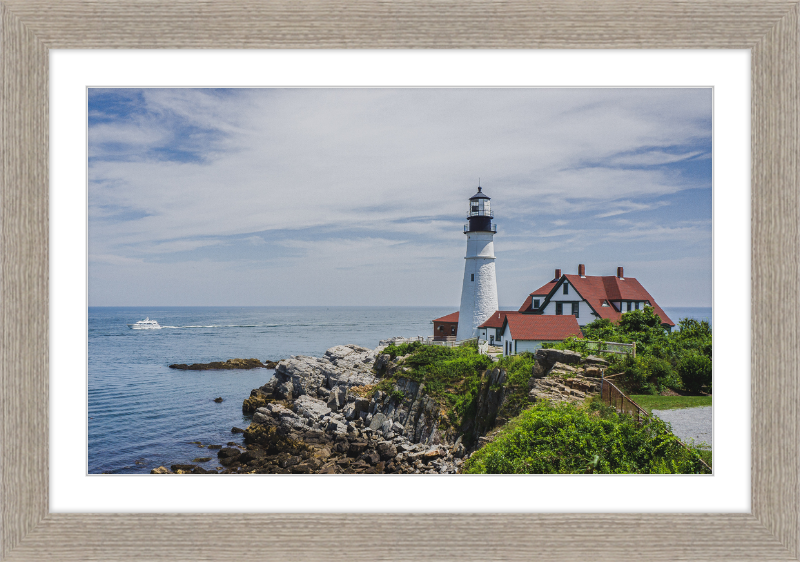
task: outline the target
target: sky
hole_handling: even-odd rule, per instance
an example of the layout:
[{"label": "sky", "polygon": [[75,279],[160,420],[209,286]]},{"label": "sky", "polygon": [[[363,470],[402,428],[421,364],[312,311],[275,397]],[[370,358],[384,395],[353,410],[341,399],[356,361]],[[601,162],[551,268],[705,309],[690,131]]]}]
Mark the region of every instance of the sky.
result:
[{"label": "sky", "polygon": [[491,199],[497,231],[494,240],[500,309],[517,309],[528,294],[552,278],[555,267],[572,274],[584,263],[587,275],[614,275],[618,266],[641,283],[661,306],[711,306],[712,98],[711,88],[308,88],[306,89],[89,89],[88,101],[89,306],[450,306],[458,310],[464,266],[468,201],[479,185]]}]

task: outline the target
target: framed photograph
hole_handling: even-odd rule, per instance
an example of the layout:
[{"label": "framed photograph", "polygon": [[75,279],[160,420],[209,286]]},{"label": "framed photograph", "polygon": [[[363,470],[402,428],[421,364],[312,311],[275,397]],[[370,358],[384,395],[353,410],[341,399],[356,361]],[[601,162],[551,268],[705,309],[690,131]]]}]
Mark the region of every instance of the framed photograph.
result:
[{"label": "framed photograph", "polygon": [[[8,405],[3,411],[3,473],[2,557],[10,559],[92,559],[153,558],[190,559],[235,554],[313,559],[581,559],[589,557],[610,560],[632,555],[647,559],[797,559],[797,469],[796,344],[798,176],[797,151],[798,12],[796,3],[746,4],[611,3],[586,9],[579,5],[512,3],[500,8],[479,2],[454,14],[446,5],[417,2],[390,6],[365,2],[354,6],[319,4],[301,9],[258,4],[212,5],[198,18],[187,5],[156,4],[145,15],[134,4],[71,5],[49,12],[50,2],[3,3],[4,161],[2,191],[3,257],[3,395]],[[49,194],[48,111],[55,103],[48,99],[48,59],[53,49],[108,48],[388,48],[429,47],[533,49],[537,48],[724,48],[751,49],[751,108],[751,271],[750,304],[751,329],[750,406],[752,432],[750,513],[624,513],[618,504],[590,513],[508,513],[527,510],[490,502],[500,513],[470,513],[469,504],[458,513],[427,507],[422,513],[361,513],[358,506],[337,510],[335,498],[321,505],[300,501],[300,509],[282,508],[283,513],[246,513],[250,508],[224,509],[243,513],[115,513],[113,500],[94,514],[51,512],[52,459],[47,444],[56,434],[61,447],[65,441],[42,405],[57,387],[49,387],[50,275],[53,257],[48,242],[52,203],[64,201]],[[362,540],[367,527],[390,545],[407,545],[382,552]],[[514,481],[508,480],[494,494],[514,495]],[[569,287],[579,290],[586,271],[578,270]],[[485,484],[474,485],[478,497],[492,494]],[[427,482],[419,491],[437,498]],[[477,31],[492,37],[487,42],[475,40]],[[437,553],[442,543],[450,545],[444,554]],[[571,485],[561,478],[567,496]]]}]

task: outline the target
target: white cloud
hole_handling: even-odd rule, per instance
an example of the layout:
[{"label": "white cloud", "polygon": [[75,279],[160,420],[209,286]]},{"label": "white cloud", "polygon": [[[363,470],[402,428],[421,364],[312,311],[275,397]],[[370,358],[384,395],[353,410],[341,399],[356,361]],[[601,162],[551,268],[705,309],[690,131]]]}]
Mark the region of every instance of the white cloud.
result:
[{"label": "white cloud", "polygon": [[[666,203],[652,200],[704,185],[665,169],[623,169],[627,166],[670,164],[702,154],[693,144],[710,136],[710,93],[704,90],[516,89],[294,89],[240,90],[229,93],[188,89],[143,91],[140,110],[128,119],[99,123],[90,128],[90,205],[90,243],[95,254],[138,257],[201,249],[213,245],[232,244],[229,237],[241,237],[242,243],[266,248],[273,244],[295,249],[331,265],[338,248],[359,256],[344,258],[353,268],[390,263],[372,254],[396,252],[395,266],[416,256],[441,260],[463,244],[461,225],[466,215],[466,202],[480,175],[493,203],[507,245],[516,234],[537,236],[520,244],[545,251],[561,248],[586,237],[564,218],[590,212],[599,219],[656,208]],[[200,156],[197,160],[177,161],[158,151],[173,148],[173,142]],[[338,238],[300,241],[291,233],[304,229]],[[520,227],[531,217],[547,220],[555,229]],[[270,231],[281,231],[280,243],[271,238]]]}]

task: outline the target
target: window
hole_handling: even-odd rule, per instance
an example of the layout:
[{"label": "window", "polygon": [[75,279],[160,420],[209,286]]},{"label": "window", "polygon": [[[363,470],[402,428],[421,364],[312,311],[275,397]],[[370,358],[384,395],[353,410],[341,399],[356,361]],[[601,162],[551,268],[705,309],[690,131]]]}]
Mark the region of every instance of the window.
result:
[{"label": "window", "polygon": [[563,303],[559,302],[557,302],[556,305],[556,315],[562,315],[563,313]]},{"label": "window", "polygon": [[579,316],[579,304],[578,302],[574,302],[573,304],[572,302],[572,315],[576,317],[577,319]]},{"label": "window", "polygon": [[455,326],[451,326],[451,333],[454,334],[455,334],[456,327]]},{"label": "window", "polygon": [[533,302],[533,308],[539,308],[540,304],[540,299],[534,299]]},{"label": "window", "polygon": [[438,327],[439,331],[443,331],[444,329],[445,328],[441,325]]},{"label": "window", "polygon": [[474,281],[474,274],[471,274],[471,281],[475,282]]},{"label": "window", "polygon": [[627,302],[627,311],[631,311],[632,309],[631,304],[632,304],[631,302]]},{"label": "window", "polygon": [[606,300],[604,300],[602,304],[603,307],[607,307],[609,306],[609,302]]},{"label": "window", "polygon": [[567,295],[569,287],[567,283],[564,283],[563,288],[563,294]]},{"label": "window", "polygon": [[639,304],[638,300],[635,304],[635,309],[638,310],[639,310]]}]

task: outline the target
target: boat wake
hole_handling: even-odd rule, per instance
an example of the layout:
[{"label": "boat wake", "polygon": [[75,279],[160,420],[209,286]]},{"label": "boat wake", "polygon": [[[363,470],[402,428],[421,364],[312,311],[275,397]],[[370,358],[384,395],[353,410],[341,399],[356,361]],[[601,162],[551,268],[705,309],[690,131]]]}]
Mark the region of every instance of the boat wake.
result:
[{"label": "boat wake", "polygon": [[204,328],[252,328],[259,327],[256,325],[186,325],[184,326],[161,326],[161,328],[168,329],[181,329]]}]

